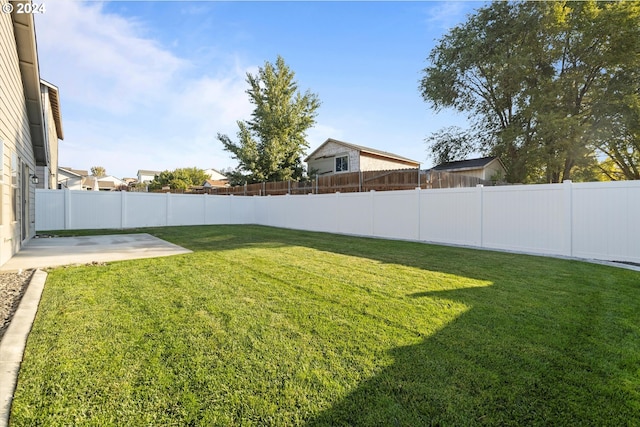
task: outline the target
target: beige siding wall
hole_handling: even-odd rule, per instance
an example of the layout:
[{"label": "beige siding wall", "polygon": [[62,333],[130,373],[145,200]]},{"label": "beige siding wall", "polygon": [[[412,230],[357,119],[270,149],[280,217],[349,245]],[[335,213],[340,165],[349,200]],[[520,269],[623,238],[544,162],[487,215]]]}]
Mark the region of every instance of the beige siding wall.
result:
[{"label": "beige siding wall", "polygon": [[455,174],[473,177],[481,179],[485,179],[484,177],[484,173],[482,169],[476,169],[472,170],[461,170],[459,171],[455,170],[449,171],[445,171],[450,173]]},{"label": "beige siding wall", "polygon": [[494,161],[488,165],[484,172],[484,176],[483,179],[487,180],[491,180],[493,176],[497,174],[499,172],[501,175],[501,179],[504,179],[506,174],[504,169],[498,161]]},{"label": "beige siding wall", "polygon": [[499,170],[502,174],[503,179],[505,175],[504,169],[498,161],[493,161],[483,169],[463,170],[455,171],[457,170],[450,171],[446,171],[448,172],[457,174],[462,175],[474,177],[485,180],[490,180]]},{"label": "beige siding wall", "polygon": [[416,166],[409,165],[403,162],[394,161],[390,159],[385,159],[364,154],[362,154],[360,158],[360,170],[363,171],[388,170],[402,169],[417,168]]},{"label": "beige siding wall", "polygon": [[340,157],[346,155],[349,157],[349,172],[359,171],[360,163],[359,152],[356,150],[348,148],[342,145],[330,142],[315,153],[313,158],[309,159],[308,166],[309,170],[318,170],[318,174],[333,173],[335,168],[335,157]]},{"label": "beige siding wall", "polygon": [[[20,219],[22,215],[22,210],[25,206],[29,212],[26,223],[29,235],[34,235],[35,211],[35,194],[33,185],[28,185],[29,191],[26,204],[21,192],[23,164],[27,167],[29,175],[35,172],[35,164],[26,109],[26,105],[15,42],[12,19],[10,14],[0,13],[0,139],[2,143],[2,169],[0,187],[0,265],[4,263],[19,250],[22,242]],[[7,3],[7,0],[0,0],[0,6]]]}]

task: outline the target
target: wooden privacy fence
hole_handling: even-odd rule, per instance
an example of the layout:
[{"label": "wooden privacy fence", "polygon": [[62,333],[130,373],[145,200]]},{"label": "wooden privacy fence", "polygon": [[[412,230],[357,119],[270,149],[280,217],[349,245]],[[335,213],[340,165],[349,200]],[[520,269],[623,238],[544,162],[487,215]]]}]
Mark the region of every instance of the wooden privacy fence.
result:
[{"label": "wooden privacy fence", "polygon": [[495,185],[496,183],[475,177],[430,170],[424,171],[416,169],[399,169],[401,170],[371,171],[344,173],[321,176],[305,181],[295,181],[265,182],[232,187],[216,188],[206,188],[193,192],[220,195],[231,195],[250,196],[316,194],[361,192],[405,190],[419,188],[423,189],[444,188],[455,188],[474,187],[479,184],[486,185]]}]

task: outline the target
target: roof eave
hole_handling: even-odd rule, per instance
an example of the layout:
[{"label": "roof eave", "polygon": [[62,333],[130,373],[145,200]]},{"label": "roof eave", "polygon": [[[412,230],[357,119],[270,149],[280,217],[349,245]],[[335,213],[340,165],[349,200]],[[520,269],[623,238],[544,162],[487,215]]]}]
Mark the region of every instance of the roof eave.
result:
[{"label": "roof eave", "polygon": [[47,166],[47,157],[40,84],[36,39],[33,14],[18,14],[16,7],[11,15],[13,24],[20,70],[22,79],[32,144],[36,165],[41,166]]},{"label": "roof eave", "polygon": [[59,91],[58,87],[42,79],[40,80],[42,84],[48,88],[50,101],[56,129],[57,139],[64,140],[63,128],[62,125],[60,105],[59,95]]},{"label": "roof eave", "polygon": [[384,157],[406,163],[413,163],[419,168],[420,162],[390,153],[379,150],[371,149],[367,147],[361,146],[354,144],[338,140],[331,138],[329,138],[324,142],[315,150],[304,160],[307,163],[322,147],[331,142],[340,145],[356,150],[362,153],[367,153],[376,156]]}]

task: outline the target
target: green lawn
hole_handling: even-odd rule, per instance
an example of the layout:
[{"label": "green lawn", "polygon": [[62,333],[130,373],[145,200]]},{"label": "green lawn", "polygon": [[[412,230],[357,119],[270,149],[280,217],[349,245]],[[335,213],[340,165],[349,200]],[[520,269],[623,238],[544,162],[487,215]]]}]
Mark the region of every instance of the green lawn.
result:
[{"label": "green lawn", "polygon": [[131,426],[240,425],[244,426],[449,425],[640,425],[640,273],[574,261],[252,226],[206,226],[149,229],[145,231],[195,251],[189,255],[51,270],[25,354],[11,416],[11,426],[55,425],[114,425]]}]

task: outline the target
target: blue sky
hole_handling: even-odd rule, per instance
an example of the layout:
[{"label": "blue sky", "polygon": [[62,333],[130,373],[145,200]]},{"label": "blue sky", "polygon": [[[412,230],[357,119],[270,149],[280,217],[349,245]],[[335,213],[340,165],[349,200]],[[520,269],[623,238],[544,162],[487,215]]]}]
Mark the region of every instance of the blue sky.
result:
[{"label": "blue sky", "polygon": [[421,98],[418,87],[429,53],[438,39],[484,3],[478,2],[327,2],[99,1],[58,0],[47,3],[47,12],[35,18],[41,77],[59,87],[65,140],[60,144],[60,165],[86,170],[98,164],[117,177],[134,177],[138,169],[161,170],[183,167],[224,168],[237,165],[214,136],[220,131],[235,139],[236,121],[249,118],[252,108],[246,93],[245,75],[281,55],[296,75],[300,89],[317,93],[321,101],[316,126],[308,131],[309,153],[329,137],[388,151],[422,162],[425,167],[432,166],[424,140],[430,133],[449,125],[466,126],[465,118],[450,112],[435,113]]}]

